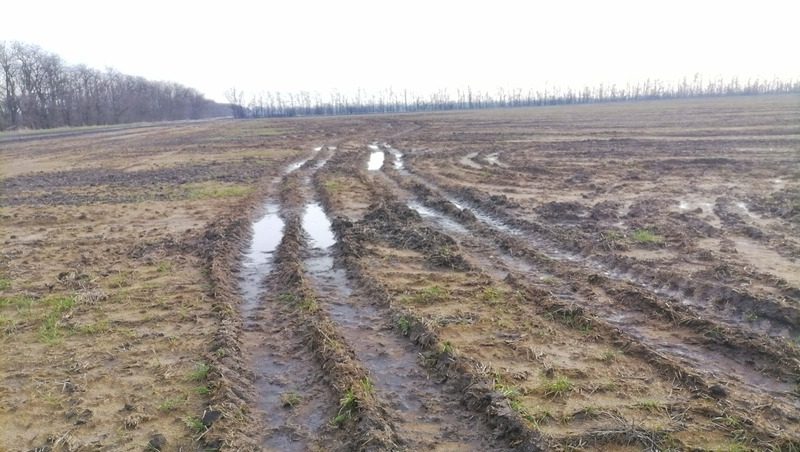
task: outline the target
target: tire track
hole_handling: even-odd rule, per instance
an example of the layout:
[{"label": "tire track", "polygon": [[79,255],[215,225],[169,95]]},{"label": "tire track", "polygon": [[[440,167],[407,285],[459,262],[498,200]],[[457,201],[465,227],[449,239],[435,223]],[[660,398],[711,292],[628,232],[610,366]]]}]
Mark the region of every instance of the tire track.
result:
[{"label": "tire track", "polygon": [[434,381],[424,367],[419,364],[420,356],[414,345],[389,327],[391,314],[388,310],[372,303],[359,289],[351,286],[344,268],[335,266],[334,250],[337,242],[332,230],[331,220],[310,190],[309,180],[324,164],[309,170],[300,189],[304,203],[302,211],[302,227],[309,241],[302,263],[309,287],[315,294],[316,301],[369,375],[369,380],[361,383],[372,391],[379,404],[386,407],[388,416],[403,447],[413,450],[499,450],[505,447],[493,439],[493,434],[461,407],[458,398],[451,395],[442,383]]},{"label": "tire track", "polygon": [[[774,412],[770,407],[771,417],[792,416],[799,406],[797,398],[793,396],[794,382],[779,380],[759,372],[732,349],[729,354],[724,348],[711,345],[700,335],[680,324],[668,324],[666,328],[655,328],[642,307],[620,303],[616,299],[620,294],[602,287],[598,290],[585,284],[578,284],[584,288],[577,294],[573,288],[576,275],[573,271],[562,272],[551,265],[536,252],[531,253],[526,250],[528,245],[519,238],[528,238],[524,232],[511,226],[498,227],[497,220],[485,221],[482,217],[490,216],[479,212],[475,216],[478,222],[463,222],[457,227],[450,226],[448,221],[459,220],[458,216],[442,221],[443,215],[433,210],[427,212],[418,210],[424,216],[429,216],[437,226],[443,228],[462,243],[469,243],[476,238],[464,233],[464,229],[479,233],[495,242],[499,241],[497,246],[482,240],[479,252],[490,251],[494,261],[502,263],[500,272],[508,271],[522,288],[530,287],[545,293],[554,293],[564,307],[581,306],[603,319],[610,327],[623,331],[629,339],[647,345],[655,355],[667,356],[694,370],[690,373],[709,381],[705,386],[710,395],[727,396],[730,391],[735,397],[740,412],[746,413],[749,406],[775,406]],[[405,179],[414,177],[404,170],[388,171],[400,184]],[[536,281],[549,280],[555,276],[560,282],[557,287]],[[449,213],[460,212],[460,206],[451,205]],[[480,267],[493,263],[484,258],[479,260]],[[433,208],[441,206],[442,200],[432,203],[427,199]],[[751,396],[761,401],[751,404]],[[576,265],[572,259],[566,259],[570,265]],[[426,188],[437,190],[427,182]],[[396,183],[392,189],[402,190]],[[550,268],[548,272],[542,273],[542,268]],[[584,272],[582,278],[593,273]],[[512,249],[517,256],[509,254]]]}]

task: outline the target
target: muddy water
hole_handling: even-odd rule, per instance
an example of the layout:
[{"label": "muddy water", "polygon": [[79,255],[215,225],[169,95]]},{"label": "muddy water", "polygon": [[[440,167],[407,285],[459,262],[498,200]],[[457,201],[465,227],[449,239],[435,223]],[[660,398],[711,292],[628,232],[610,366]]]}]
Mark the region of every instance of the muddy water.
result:
[{"label": "muddy water", "polygon": [[253,235],[248,249],[242,260],[243,269],[240,282],[240,287],[243,297],[242,311],[245,322],[249,322],[254,312],[259,306],[260,295],[263,290],[261,284],[266,276],[272,271],[274,253],[282,238],[284,223],[278,213],[280,207],[277,203],[269,201],[264,205],[265,215],[252,225]]},{"label": "muddy water", "polygon": [[415,201],[411,201],[407,203],[409,208],[418,212],[423,219],[431,220],[435,223],[441,226],[445,230],[459,234],[467,234],[468,232],[466,228],[457,222],[448,217],[441,214],[432,209],[425,206]]},{"label": "muddy water", "polygon": [[[315,155],[312,155],[308,157],[295,162],[287,166],[288,167],[284,170],[284,174],[290,174],[297,170],[301,167]],[[323,149],[324,146],[318,146],[313,149],[315,154]]]},{"label": "muddy water", "polygon": [[[369,372],[379,398],[387,402],[394,411],[401,436],[415,446],[441,448],[448,450],[477,450],[488,446],[473,438],[477,431],[467,419],[452,413],[459,412],[458,402],[446,399],[443,395],[444,388],[431,380],[418,362],[418,352],[408,340],[400,337],[385,324],[390,314],[385,310],[354,294],[344,269],[335,267],[331,245],[336,244],[330,221],[318,203],[310,203],[305,208],[302,222],[303,228],[310,240],[311,250],[304,263],[312,285],[320,296],[321,305],[358,358]],[[484,438],[488,436],[487,432],[482,432]]]},{"label": "muddy water", "polygon": [[368,171],[375,171],[380,170],[383,164],[385,156],[384,152],[380,149],[378,145],[372,144],[367,147],[371,150],[367,166]]}]

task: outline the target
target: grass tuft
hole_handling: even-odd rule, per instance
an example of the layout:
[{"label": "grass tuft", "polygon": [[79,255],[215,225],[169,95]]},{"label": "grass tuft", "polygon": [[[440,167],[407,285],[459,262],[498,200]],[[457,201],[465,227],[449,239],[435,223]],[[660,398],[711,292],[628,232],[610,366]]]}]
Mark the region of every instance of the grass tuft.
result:
[{"label": "grass tuft", "polygon": [[574,389],[574,384],[566,377],[560,376],[547,382],[542,385],[542,391],[546,397],[562,397],[566,395]]},{"label": "grass tuft", "polygon": [[210,371],[212,367],[205,363],[198,363],[190,374],[189,379],[193,381],[197,381],[197,382],[206,380]]},{"label": "grass tuft", "polygon": [[283,407],[288,408],[293,408],[298,405],[302,402],[302,397],[294,391],[288,391],[290,392],[283,393],[280,398],[282,403]]},{"label": "grass tuft", "polygon": [[186,426],[196,434],[202,433],[206,430],[206,426],[203,424],[202,420],[196,417],[186,417],[185,422]]},{"label": "grass tuft", "polygon": [[406,317],[402,317],[397,320],[397,326],[401,332],[404,336],[408,336],[410,332],[411,328],[411,324],[409,319]]},{"label": "grass tuft", "polygon": [[186,402],[186,398],[176,397],[174,398],[166,399],[158,406],[158,410],[164,412],[169,412],[175,410],[179,406]]},{"label": "grass tuft", "polygon": [[348,389],[340,400],[340,407],[338,412],[332,421],[333,424],[338,426],[352,418],[358,406],[359,402],[357,397],[352,389]]},{"label": "grass tuft", "polygon": [[640,244],[653,245],[663,245],[665,241],[664,237],[653,232],[647,229],[636,229],[631,236],[632,240]]},{"label": "grass tuft", "polygon": [[409,301],[416,304],[431,304],[446,301],[450,295],[448,290],[437,285],[435,285],[420,290],[405,298]]}]

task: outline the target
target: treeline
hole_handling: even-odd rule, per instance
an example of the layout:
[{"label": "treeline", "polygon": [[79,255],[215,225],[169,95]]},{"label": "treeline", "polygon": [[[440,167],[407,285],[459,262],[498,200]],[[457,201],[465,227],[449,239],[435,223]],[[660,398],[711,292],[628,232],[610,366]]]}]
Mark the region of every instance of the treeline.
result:
[{"label": "treeline", "polygon": [[126,75],[112,69],[100,71],[82,65],[74,66],[66,65],[59,56],[42,50],[38,46],[17,42],[0,42],[0,130],[23,128],[35,129],[68,126],[100,125],[147,121],[198,119],[220,112],[214,108],[217,104],[206,99],[198,91],[175,83],[151,81],[140,77]]},{"label": "treeline", "polygon": [[579,89],[565,88],[554,88],[538,90],[508,90],[500,89],[493,93],[486,91],[475,91],[470,88],[451,91],[442,90],[423,96],[405,91],[388,90],[375,94],[358,93],[352,96],[336,93],[324,97],[318,93],[301,92],[297,93],[269,92],[251,97],[247,102],[243,92],[232,89],[226,94],[235,118],[308,116],[313,115],[339,115],[416,112],[555,105],[642,100],[790,93],[800,93],[800,80],[750,79],[743,81],[737,78],[704,80],[699,74],[690,79],[686,78],[677,82],[668,82],[652,80],[621,86],[613,85],[601,85]]}]

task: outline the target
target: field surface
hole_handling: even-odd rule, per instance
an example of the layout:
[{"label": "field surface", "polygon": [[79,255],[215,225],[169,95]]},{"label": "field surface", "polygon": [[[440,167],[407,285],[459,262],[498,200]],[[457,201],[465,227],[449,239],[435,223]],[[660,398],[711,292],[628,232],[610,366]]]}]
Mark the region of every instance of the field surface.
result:
[{"label": "field surface", "polygon": [[800,97],[787,95],[384,116],[185,122],[0,135],[0,451],[183,450],[519,450],[753,450],[800,451]]}]

